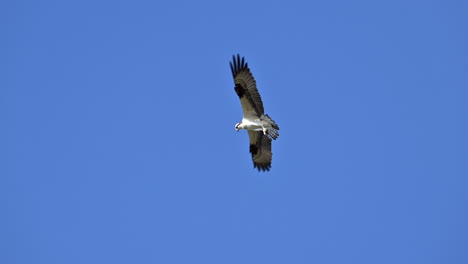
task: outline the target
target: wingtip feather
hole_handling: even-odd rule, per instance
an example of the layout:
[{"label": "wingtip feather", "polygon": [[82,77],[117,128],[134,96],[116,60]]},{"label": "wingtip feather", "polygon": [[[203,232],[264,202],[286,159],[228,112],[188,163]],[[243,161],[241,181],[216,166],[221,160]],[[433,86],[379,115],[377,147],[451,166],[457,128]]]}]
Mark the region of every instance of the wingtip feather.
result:
[{"label": "wingtip feather", "polygon": [[233,71],[233,76],[237,76],[235,75],[240,71],[244,69],[248,69],[248,64],[245,59],[246,58],[240,55],[241,54],[237,54],[232,56],[232,60],[230,63],[232,73]]},{"label": "wingtip feather", "polygon": [[271,167],[271,163],[269,164],[258,164],[254,163],[254,168],[256,168],[259,172],[263,172],[270,171]]}]

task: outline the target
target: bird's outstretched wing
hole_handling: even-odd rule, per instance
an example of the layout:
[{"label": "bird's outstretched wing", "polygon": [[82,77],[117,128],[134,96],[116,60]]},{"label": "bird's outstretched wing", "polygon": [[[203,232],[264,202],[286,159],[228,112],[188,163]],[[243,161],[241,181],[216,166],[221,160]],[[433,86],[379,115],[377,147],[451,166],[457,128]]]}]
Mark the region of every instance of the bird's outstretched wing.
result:
[{"label": "bird's outstretched wing", "polygon": [[260,117],[264,112],[263,104],[259,93],[256,86],[256,82],[243,56],[242,59],[238,53],[237,56],[233,56],[233,59],[230,65],[235,85],[235,90],[240,99],[242,107],[244,119],[245,118],[251,119]]},{"label": "bird's outstretched wing", "polygon": [[262,131],[248,131],[250,142],[250,153],[251,153],[254,166],[256,168],[260,171],[269,171],[271,167],[272,156],[271,139],[264,135]]}]

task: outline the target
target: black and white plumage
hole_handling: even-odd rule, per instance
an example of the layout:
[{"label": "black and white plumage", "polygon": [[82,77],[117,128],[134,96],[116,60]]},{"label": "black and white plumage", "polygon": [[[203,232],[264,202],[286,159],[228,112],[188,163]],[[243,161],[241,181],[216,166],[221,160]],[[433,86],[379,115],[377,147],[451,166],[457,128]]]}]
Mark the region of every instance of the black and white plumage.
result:
[{"label": "black and white plumage", "polygon": [[244,129],[248,131],[250,142],[250,152],[252,156],[254,167],[261,171],[269,171],[271,167],[272,155],[271,144],[272,140],[276,140],[279,135],[278,131],[279,127],[268,115],[264,114],[264,107],[259,93],[256,86],[256,82],[244,58],[239,55],[234,56],[230,65],[235,85],[235,90],[240,99],[242,107],[243,115],[242,121],[236,124],[235,130]]}]

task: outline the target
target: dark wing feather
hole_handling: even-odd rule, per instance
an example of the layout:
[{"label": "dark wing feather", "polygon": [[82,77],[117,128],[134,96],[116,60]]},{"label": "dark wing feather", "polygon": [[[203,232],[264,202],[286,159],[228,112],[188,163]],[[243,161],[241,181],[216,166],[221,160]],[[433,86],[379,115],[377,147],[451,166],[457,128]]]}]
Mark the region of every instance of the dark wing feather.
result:
[{"label": "dark wing feather", "polygon": [[241,58],[239,54],[237,56],[233,56],[233,59],[230,65],[235,85],[235,90],[241,101],[242,108],[244,117],[251,118],[260,117],[264,112],[263,104],[259,93],[256,86],[256,82],[248,66],[243,57]]},{"label": "dark wing feather", "polygon": [[271,139],[264,135],[262,131],[248,131],[250,142],[250,153],[251,153],[254,166],[256,168],[260,171],[269,171],[271,167],[272,156]]}]

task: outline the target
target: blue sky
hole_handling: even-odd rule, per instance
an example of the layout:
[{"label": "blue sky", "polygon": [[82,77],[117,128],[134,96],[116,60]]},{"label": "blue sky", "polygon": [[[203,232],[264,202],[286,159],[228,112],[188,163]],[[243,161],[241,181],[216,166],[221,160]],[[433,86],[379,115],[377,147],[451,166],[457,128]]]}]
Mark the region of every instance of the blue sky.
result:
[{"label": "blue sky", "polygon": [[[468,263],[468,63],[468,4],[463,1],[166,1],[45,1],[7,1],[0,3],[0,210],[0,263],[9,263],[334,263]],[[254,170],[248,151],[248,133],[234,131],[234,125],[242,118],[228,63],[236,52],[246,57],[257,82],[267,113],[281,126],[281,136],[274,142],[272,171],[263,174]]]}]

